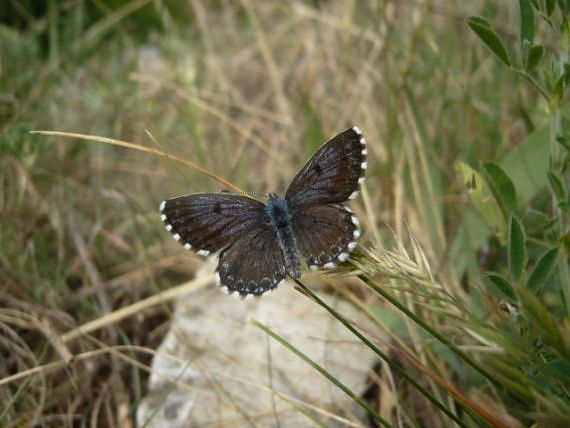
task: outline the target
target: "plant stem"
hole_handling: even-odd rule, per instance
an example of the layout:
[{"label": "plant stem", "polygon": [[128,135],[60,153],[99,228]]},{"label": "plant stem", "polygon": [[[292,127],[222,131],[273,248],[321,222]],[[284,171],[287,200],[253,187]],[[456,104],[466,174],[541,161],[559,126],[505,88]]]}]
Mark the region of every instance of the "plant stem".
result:
[{"label": "plant stem", "polygon": [[396,298],[392,295],[376,285],[372,280],[361,274],[357,276],[384,298],[396,307],[417,324],[450,349],[454,353],[468,364],[474,369],[494,384],[500,387],[500,383],[495,379],[493,375],[484,368],[470,356],[461,350],[452,342],[447,338],[439,333],[423,320],[411,311]]},{"label": "plant stem", "polygon": [[325,377],[366,410],[370,415],[384,426],[389,427],[394,427],[392,425],[372,408],[367,402],[357,395],[325,369],[316,363],[269,328],[258,321],[252,320],[253,324],[291,351]]},{"label": "plant stem", "polygon": [[524,78],[532,84],[540,93],[547,103],[551,100],[549,95],[532,76],[526,72],[526,71],[515,68],[511,66],[510,69],[516,74]]},{"label": "plant stem", "polygon": [[315,301],[329,312],[357,337],[371,349],[395,371],[409,382],[421,393],[456,423],[462,427],[467,426],[460,420],[448,409],[432,394],[417,382],[404,370],[387,355],[381,351],[378,347],[357,330],[340,314],[327,304],[302,283],[299,280],[295,279],[295,281],[302,292]]}]

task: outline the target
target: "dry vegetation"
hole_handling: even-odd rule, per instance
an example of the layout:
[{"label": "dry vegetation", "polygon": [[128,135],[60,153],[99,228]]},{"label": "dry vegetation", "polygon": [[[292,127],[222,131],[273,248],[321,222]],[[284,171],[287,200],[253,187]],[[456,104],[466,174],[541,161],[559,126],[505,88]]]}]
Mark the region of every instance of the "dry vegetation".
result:
[{"label": "dry vegetation", "polygon": [[[520,374],[508,372],[512,355],[503,348],[519,349],[518,359],[545,349],[547,340],[521,350],[519,338],[506,338],[501,332],[521,326],[502,311],[501,297],[492,291],[483,271],[505,269],[509,253],[473,208],[457,164],[463,162],[478,170],[483,159],[501,163],[550,121],[548,106],[531,87],[511,73],[480,43],[465,21],[471,15],[482,15],[501,25],[499,33],[509,48],[519,43],[517,2],[447,1],[315,1],[271,2],[248,0],[232,2],[88,1],[37,2],[9,0],[0,20],[0,426],[119,426],[133,421],[137,403],[144,394],[150,359],[168,326],[172,308],[168,302],[189,289],[174,288],[189,281],[202,261],[180,250],[164,230],[156,209],[161,200],[179,194],[228,188],[193,166],[199,166],[247,191],[284,191],[287,181],[323,141],[353,123],[364,129],[370,145],[367,186],[355,208],[364,225],[363,251],[347,270],[360,278],[358,292],[346,292],[346,298],[369,313],[393,339],[394,348],[378,344],[402,370],[426,388],[463,424],[510,426],[562,422],[568,403],[568,359],[561,358],[563,377],[554,392],[530,383],[511,384]],[[395,391],[369,393],[369,404],[379,412],[388,394],[401,399],[401,408],[382,415],[396,426],[451,426],[452,420],[396,373]],[[536,206],[552,219],[544,176],[517,189],[520,206]],[[553,312],[553,320],[568,319],[555,283],[539,297]],[[525,178],[538,164],[522,165],[514,160],[508,174]],[[92,137],[30,134],[35,130],[70,132]],[[566,344],[543,358],[568,357]],[[544,246],[539,245],[527,257],[536,262]],[[521,291],[517,302],[539,300]],[[555,50],[556,38],[545,36],[547,48]],[[536,303],[534,314],[540,319],[543,307]],[[541,328],[527,325],[531,336]],[[127,148],[117,140],[136,144]],[[488,360],[498,353],[505,359]],[[418,326],[430,328],[430,337]],[[539,385],[549,382],[537,375]]]}]

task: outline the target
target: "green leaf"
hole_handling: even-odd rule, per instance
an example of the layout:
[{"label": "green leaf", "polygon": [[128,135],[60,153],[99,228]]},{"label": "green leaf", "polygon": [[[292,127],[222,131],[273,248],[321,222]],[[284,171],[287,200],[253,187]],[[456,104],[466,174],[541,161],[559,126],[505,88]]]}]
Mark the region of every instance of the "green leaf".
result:
[{"label": "green leaf", "polygon": [[532,5],[529,0],[519,0],[520,14],[521,19],[520,23],[521,43],[526,40],[533,44],[534,40],[534,10]]},{"label": "green leaf", "polygon": [[537,263],[528,280],[527,285],[528,289],[537,295],[551,274],[556,264],[559,251],[559,247],[554,247],[544,253]]},{"label": "green leaf", "polygon": [[566,193],[563,182],[560,176],[556,173],[552,172],[548,172],[547,176],[549,181],[550,186],[556,198],[559,203],[566,200]]},{"label": "green leaf", "polygon": [[[549,151],[544,149],[544,142],[550,138],[550,129],[547,123],[538,127],[500,161],[501,166],[516,185],[517,199],[520,206],[528,203],[535,195],[543,191],[548,186],[547,175],[549,160]],[[456,268],[462,273],[473,260],[467,255],[471,253],[473,248],[478,248],[484,244],[494,232],[490,229],[480,214],[479,210],[473,205],[464,212],[462,221],[457,234],[451,246],[450,255]],[[471,176],[470,168],[463,169],[459,164],[458,169],[462,174],[466,172],[465,181]],[[501,241],[501,245],[506,245],[506,237],[507,223],[502,216],[501,221],[505,226],[505,238]]]},{"label": "green leaf", "polygon": [[544,47],[541,45],[533,45],[530,49],[526,58],[525,65],[527,71],[533,70],[540,62],[543,56],[544,52]]},{"label": "green leaf", "polygon": [[473,205],[481,215],[486,223],[497,236],[502,245],[506,243],[507,227],[506,221],[496,199],[494,197],[492,191],[483,176],[465,163],[458,163],[457,168],[458,172],[462,175],[468,194]]},{"label": "green leaf", "polygon": [[515,212],[517,208],[516,190],[512,181],[503,169],[495,163],[491,162],[485,162],[483,166],[487,176],[490,180],[492,190],[501,207],[503,207],[505,214],[508,216]]},{"label": "green leaf", "polygon": [[527,257],[526,252],[525,236],[523,227],[519,220],[514,215],[511,218],[509,229],[509,247],[508,256],[510,269],[511,273],[515,279],[520,279],[523,272]]},{"label": "green leaf", "polygon": [[492,28],[489,22],[489,21],[484,18],[476,16],[472,16],[468,18],[468,21],[471,21],[476,23],[480,25],[488,27],[489,29],[493,29]]},{"label": "green leaf", "polygon": [[486,20],[480,17],[469,17],[467,23],[470,27],[481,40],[497,57],[504,64],[510,68],[511,64],[508,54],[504,45],[498,34],[494,31]]},{"label": "green leaf", "polygon": [[516,299],[515,293],[511,285],[507,279],[501,275],[495,272],[486,272],[485,275],[490,281],[493,285],[494,284],[503,296],[512,301],[515,301]]}]

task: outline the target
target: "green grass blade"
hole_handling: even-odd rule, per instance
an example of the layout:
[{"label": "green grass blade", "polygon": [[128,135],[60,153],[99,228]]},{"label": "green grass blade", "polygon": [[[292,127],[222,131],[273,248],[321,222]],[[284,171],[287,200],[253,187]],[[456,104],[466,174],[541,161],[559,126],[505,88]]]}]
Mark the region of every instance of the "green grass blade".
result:
[{"label": "green grass blade", "polygon": [[447,347],[455,354],[475,370],[491,382],[496,383],[495,377],[470,356],[457,347],[456,345],[447,338],[438,332],[423,320],[410,310],[394,296],[377,285],[370,279],[363,275],[357,276],[370,287],[402,312],[408,317]]},{"label": "green grass blade", "polygon": [[256,320],[252,320],[253,324],[267,334],[284,346],[320,373],[332,383],[340,389],[365,410],[377,421],[384,426],[389,427],[394,427],[390,423],[379,414],[369,404],[336,378],[328,371],[314,361],[268,327]]},{"label": "green grass blade", "polygon": [[466,426],[432,394],[424,388],[417,382],[405,371],[387,355],[351,325],[348,320],[327,304],[301,282],[299,280],[295,280],[301,292],[305,294],[329,312],[360,340],[364,343],[372,350],[394,370],[396,371],[416,388],[421,393],[435,405],[444,413],[460,426]]}]

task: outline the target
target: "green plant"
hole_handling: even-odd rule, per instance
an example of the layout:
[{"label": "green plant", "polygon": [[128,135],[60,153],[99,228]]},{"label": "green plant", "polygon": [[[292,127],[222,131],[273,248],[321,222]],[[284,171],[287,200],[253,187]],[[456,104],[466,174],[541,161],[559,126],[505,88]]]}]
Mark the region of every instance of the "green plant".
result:
[{"label": "green plant", "polygon": [[[465,17],[479,12],[479,1],[262,2],[64,1],[37,2],[25,0],[0,9],[0,202],[1,346],[0,381],[4,406],[0,410],[0,425],[56,423],[67,426],[90,419],[94,424],[116,426],[125,412],[132,419],[145,388],[149,360],[172,313],[167,302],[190,290],[183,285],[194,273],[199,262],[180,249],[164,231],[156,207],[168,195],[232,187],[210,179],[222,176],[244,189],[261,192],[285,188],[285,182],[324,139],[344,126],[359,124],[369,138],[369,172],[363,195],[353,205],[366,231],[360,250],[343,269],[350,279],[325,277],[326,291],[340,294],[375,322],[376,329],[366,330],[331,307],[327,295],[310,290],[311,276],[296,286],[371,348],[382,363],[371,374],[371,391],[365,397],[336,383],[380,424],[419,426],[551,426],[568,424],[568,210],[567,149],[569,145],[567,105],[568,1],[558,0],[519,1],[520,24],[513,30],[513,2],[485,2],[484,18],[471,18],[466,21],[497,61],[465,26]],[[336,375],[309,361],[303,350],[288,348],[334,382]],[[69,141],[69,133],[88,134],[83,140]],[[30,130],[63,131],[41,136]],[[257,415],[239,415],[250,425]],[[342,420],[363,424],[351,414]],[[209,286],[205,279],[189,288]]]},{"label": "green plant", "polygon": [[[491,270],[481,263],[465,283],[469,293],[463,293],[433,273],[428,259],[412,235],[412,257],[399,241],[395,252],[376,248],[363,249],[346,273],[356,274],[370,290],[387,301],[404,315],[406,327],[402,329],[404,340],[398,339],[398,352],[430,380],[430,387],[425,389],[411,378],[412,369],[404,373],[404,378],[430,402],[444,426],[451,420],[460,425],[472,423],[491,426],[570,426],[570,279],[568,266],[570,226],[570,198],[568,176],[570,129],[567,89],[570,82],[570,4],[566,2],[520,0],[520,43],[517,49],[509,49],[488,21],[481,17],[470,17],[466,23],[507,69],[529,83],[537,101],[531,114],[536,119],[527,138],[500,161],[480,161],[476,169],[460,161],[456,168],[471,202],[471,214],[465,215],[463,226],[470,232],[477,228],[471,248],[494,245],[505,257],[499,257]],[[369,332],[361,332],[300,282],[299,289],[327,310],[373,350],[396,372],[403,370],[395,357],[379,350]],[[468,266],[460,261],[477,258],[460,245],[467,235],[459,233],[453,248],[463,248],[454,253],[459,272]],[[455,386],[449,371],[441,369],[446,363],[461,381]],[[343,291],[352,302],[369,311],[347,292]],[[382,325],[382,317],[371,310],[370,315]],[[467,415],[458,420],[458,406]],[[455,400],[456,405],[448,406],[449,398]],[[381,425],[390,426],[385,420],[377,420]]]},{"label": "green plant", "polygon": [[570,47],[569,4],[565,2],[519,0],[520,20],[518,49],[508,50],[498,34],[484,18],[469,17],[468,24],[481,40],[509,70],[530,83],[538,98],[536,108],[540,115],[536,129],[548,129],[547,137],[540,142],[541,150],[548,155],[547,163],[542,165],[529,164],[530,168],[538,167],[544,173],[543,180],[549,184],[528,202],[518,200],[519,184],[511,179],[503,167],[493,161],[482,164],[483,180],[476,178],[476,187],[486,189],[492,197],[484,201],[474,201],[481,210],[493,204],[499,208],[492,211],[495,220],[506,233],[497,237],[502,238],[508,253],[508,263],[499,267],[500,271],[486,271],[489,286],[494,287],[505,302],[508,314],[480,327],[481,335],[499,346],[502,352],[482,359],[499,381],[496,390],[513,414],[526,421],[534,420],[547,425],[555,423],[570,423],[570,311],[570,283],[567,240],[569,229],[568,163],[570,159],[567,142],[570,137],[567,90],[570,77],[568,63],[568,51]]}]

